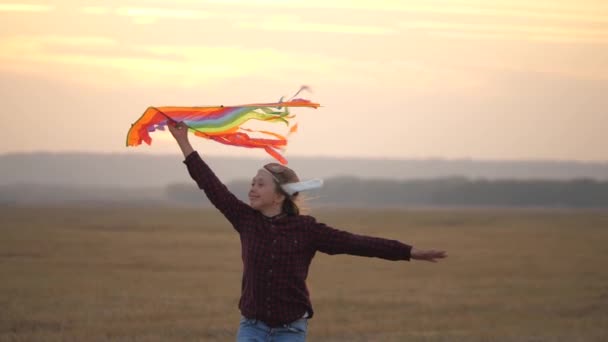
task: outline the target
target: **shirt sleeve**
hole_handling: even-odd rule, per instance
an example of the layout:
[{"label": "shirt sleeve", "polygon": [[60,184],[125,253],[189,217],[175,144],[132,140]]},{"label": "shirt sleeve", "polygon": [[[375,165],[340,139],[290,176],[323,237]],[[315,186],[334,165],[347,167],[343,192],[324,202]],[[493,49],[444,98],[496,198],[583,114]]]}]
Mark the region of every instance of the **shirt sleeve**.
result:
[{"label": "shirt sleeve", "polygon": [[240,232],[238,225],[241,217],[251,211],[251,207],[240,200],[232,193],[228,189],[219,179],[206,163],[203,161],[198,152],[194,151],[185,158],[184,162],[187,166],[188,171],[193,180],[197,183],[198,187],[203,190],[210,201],[231,223],[236,230]]},{"label": "shirt sleeve", "polygon": [[390,260],[410,260],[412,246],[403,243],[396,240],[387,239],[354,234],[346,231],[339,230],[317,222],[313,219],[311,229],[314,235],[314,242],[317,250],[330,255],[341,254],[346,254],[369,257],[375,257]]}]

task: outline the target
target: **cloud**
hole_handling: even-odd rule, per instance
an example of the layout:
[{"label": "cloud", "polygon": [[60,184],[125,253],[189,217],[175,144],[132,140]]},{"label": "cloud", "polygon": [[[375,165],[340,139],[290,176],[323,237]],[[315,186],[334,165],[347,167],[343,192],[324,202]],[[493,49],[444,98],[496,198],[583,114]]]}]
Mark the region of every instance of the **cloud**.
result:
[{"label": "cloud", "polygon": [[397,30],[390,27],[383,26],[361,25],[350,25],[330,23],[326,23],[303,21],[297,17],[275,16],[255,23],[249,22],[238,23],[238,28],[288,32],[305,32],[328,33],[367,35],[388,35],[397,33]]},{"label": "cloud", "polygon": [[152,23],[161,18],[193,20],[206,19],[214,16],[214,14],[199,10],[189,9],[156,8],[134,7],[121,7],[116,9],[116,13],[121,16],[125,16],[133,18],[136,23]]},{"label": "cloud", "polygon": [[14,42],[22,41],[34,43],[40,45],[70,46],[87,47],[93,46],[102,47],[112,47],[118,45],[118,41],[112,38],[103,36],[73,36],[51,35],[41,35],[37,36],[21,36],[15,37]]},{"label": "cloud", "polygon": [[608,44],[608,30],[604,28],[584,27],[535,25],[483,23],[469,23],[442,21],[413,21],[409,22],[402,22],[399,27],[406,30],[413,30],[433,35],[452,38],[465,39],[488,39],[523,40],[544,42],[565,43],[583,43],[604,44]]},{"label": "cloud", "polygon": [[589,12],[579,13],[567,11],[567,12],[553,10],[549,9],[545,10],[533,10],[525,8],[503,8],[484,6],[445,6],[447,7],[422,5],[423,6],[413,6],[401,9],[405,12],[436,14],[457,15],[467,15],[481,17],[485,17],[489,16],[511,18],[528,18],[540,20],[559,20],[574,21],[590,23],[608,23],[608,16],[604,14],[596,14]]},{"label": "cloud", "polygon": [[22,36],[0,39],[0,70],[23,73],[34,73],[99,86],[131,85],[147,87],[165,87],[169,84],[177,88],[188,88],[225,81],[232,79],[247,80],[282,81],[288,78],[296,80],[312,80],[352,86],[358,84],[367,85],[372,79],[387,88],[427,91],[436,87],[467,89],[478,87],[482,83],[479,78],[456,69],[429,63],[394,61],[386,63],[359,61],[327,56],[316,52],[305,53],[266,48],[244,48],[236,46],[220,46],[124,44],[107,37],[91,36]]},{"label": "cloud", "polygon": [[11,3],[0,3],[0,12],[47,12],[53,10],[54,8],[53,6],[45,5],[33,4]]},{"label": "cloud", "polygon": [[354,25],[305,21],[296,15],[267,15],[260,19],[251,13],[241,12],[221,12],[183,8],[139,7],[124,7],[112,8],[96,6],[81,7],[81,11],[86,14],[99,15],[114,13],[120,16],[129,17],[137,24],[151,24],[163,19],[192,20],[210,19],[235,21],[236,23],[233,27],[246,30],[256,30],[290,32],[305,32],[374,35],[386,35],[398,33],[393,27],[370,25]]},{"label": "cloud", "polygon": [[86,6],[81,8],[81,11],[85,14],[97,15],[101,15],[110,13],[110,8],[101,6]]},{"label": "cloud", "polygon": [[[212,82],[218,80],[240,77],[261,76],[278,79],[295,72],[312,72],[325,73],[331,70],[330,62],[319,57],[296,55],[271,49],[245,49],[237,47],[208,47],[181,45],[121,45],[113,39],[105,37],[73,36],[22,36],[0,38],[0,69],[11,71],[66,75],[87,74],[81,81],[97,83],[102,83],[126,81],[135,84],[145,85],[172,84],[185,87]],[[293,62],[304,58],[311,60],[311,64],[303,65]]]},{"label": "cloud", "polygon": [[198,20],[203,19],[207,19],[213,17],[218,17],[217,13],[193,9],[182,9],[155,7],[123,7],[113,8],[101,6],[86,6],[81,8],[82,13],[92,15],[105,15],[114,13],[119,16],[129,17],[137,24],[151,24],[160,19]]},{"label": "cloud", "polygon": [[[554,1],[530,1],[482,0],[364,0],[359,1],[345,0],[335,0],[331,1],[321,0],[258,0],[254,1],[246,0],[208,0],[204,2],[221,5],[272,7],[295,9],[303,9],[348,10],[372,12],[397,12],[427,14],[462,15],[483,17],[488,16],[515,18],[532,18],[542,20],[564,20],[594,23],[608,23],[608,7],[597,2],[583,1],[558,2]],[[175,0],[180,3],[189,4],[201,3],[200,1],[186,0]]]}]

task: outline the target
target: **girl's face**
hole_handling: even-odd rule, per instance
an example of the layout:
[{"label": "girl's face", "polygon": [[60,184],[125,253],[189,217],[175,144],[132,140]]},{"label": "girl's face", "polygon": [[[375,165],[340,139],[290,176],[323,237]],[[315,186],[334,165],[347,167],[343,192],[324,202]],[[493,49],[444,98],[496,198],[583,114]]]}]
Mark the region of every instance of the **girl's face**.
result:
[{"label": "girl's face", "polygon": [[276,191],[275,183],[272,176],[267,172],[260,170],[252,180],[251,187],[248,195],[251,207],[259,211],[264,211],[275,206],[281,206],[285,196]]}]

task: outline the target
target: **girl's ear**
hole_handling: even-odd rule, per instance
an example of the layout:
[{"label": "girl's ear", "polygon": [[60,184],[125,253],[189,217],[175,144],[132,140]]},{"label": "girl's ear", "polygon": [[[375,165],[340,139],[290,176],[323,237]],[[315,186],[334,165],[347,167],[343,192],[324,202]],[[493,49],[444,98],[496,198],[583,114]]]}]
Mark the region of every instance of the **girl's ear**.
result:
[{"label": "girl's ear", "polygon": [[278,204],[282,203],[285,199],[285,195],[284,194],[275,192],[274,203]]}]

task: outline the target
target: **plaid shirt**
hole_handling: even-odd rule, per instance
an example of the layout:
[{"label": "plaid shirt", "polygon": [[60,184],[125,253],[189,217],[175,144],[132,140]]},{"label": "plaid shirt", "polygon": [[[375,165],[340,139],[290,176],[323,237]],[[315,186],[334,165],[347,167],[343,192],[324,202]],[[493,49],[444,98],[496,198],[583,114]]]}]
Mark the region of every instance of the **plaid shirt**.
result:
[{"label": "plaid shirt", "polygon": [[211,202],[229,221],[240,236],[243,266],[242,291],[239,305],[242,315],[248,318],[261,320],[270,326],[279,326],[301,318],[306,312],[309,318],[313,316],[313,312],[306,283],[307,274],[313,257],[317,251],[329,254],[346,254],[395,260],[410,260],[411,247],[398,241],[358,235],[332,228],[316,221],[313,217],[304,215],[290,216],[283,214],[272,217],[267,217],[240,200],[226,188],[196,151],[192,152],[184,161],[191,176],[205,193]]}]

